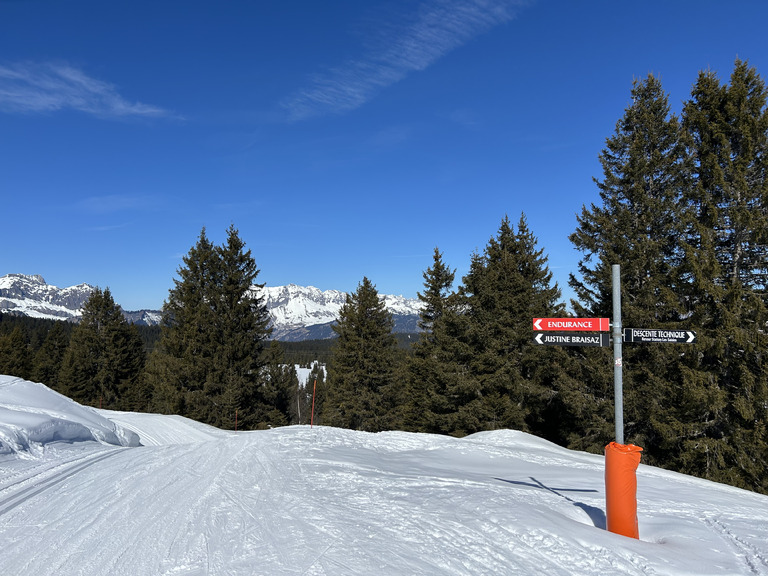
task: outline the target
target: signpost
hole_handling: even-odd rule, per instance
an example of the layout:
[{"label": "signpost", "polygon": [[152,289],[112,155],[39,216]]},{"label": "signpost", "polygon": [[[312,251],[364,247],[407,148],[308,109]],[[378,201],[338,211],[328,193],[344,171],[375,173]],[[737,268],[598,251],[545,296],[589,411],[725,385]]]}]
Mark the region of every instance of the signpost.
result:
[{"label": "signpost", "polygon": [[[534,344],[548,346],[580,346],[607,347],[613,344],[614,374],[615,437],[618,444],[624,445],[623,400],[623,372],[622,343],[683,343],[690,344],[696,342],[696,333],[688,330],[654,329],[622,328],[621,312],[620,265],[612,265],[613,322],[608,318],[533,318],[533,330],[538,332],[534,338]],[[598,334],[589,334],[583,332],[603,332]]]},{"label": "signpost", "polygon": [[610,345],[610,338],[608,334],[583,334],[561,333],[550,333],[548,334],[540,333],[535,336],[534,340],[538,345],[561,346],[586,346],[605,347]]},{"label": "signpost", "polygon": [[696,333],[691,331],[683,330],[649,329],[625,328],[623,332],[623,341],[632,343],[637,342],[668,343],[696,343]]},{"label": "signpost", "polygon": [[[605,332],[612,332],[614,371],[614,391],[615,441],[606,446],[606,526],[609,531],[638,538],[637,521],[636,482],[635,472],[639,463],[642,448],[632,445],[624,445],[623,398],[623,372],[622,343],[695,343],[697,333],[686,330],[622,328],[621,313],[620,265],[612,265],[613,323],[607,318],[533,318],[533,330],[540,332],[533,337],[536,345],[555,346],[610,346],[612,337]],[[604,332],[597,334],[579,334],[574,332]]]},{"label": "signpost", "polygon": [[539,331],[597,331],[606,332],[610,330],[610,320],[607,318],[533,318],[533,329]]},{"label": "signpost", "polygon": [[616,442],[621,445],[624,445],[623,422],[623,383],[622,332],[621,301],[620,278],[620,265],[612,265],[612,293],[613,315],[614,357],[614,397],[615,419],[615,432]]}]

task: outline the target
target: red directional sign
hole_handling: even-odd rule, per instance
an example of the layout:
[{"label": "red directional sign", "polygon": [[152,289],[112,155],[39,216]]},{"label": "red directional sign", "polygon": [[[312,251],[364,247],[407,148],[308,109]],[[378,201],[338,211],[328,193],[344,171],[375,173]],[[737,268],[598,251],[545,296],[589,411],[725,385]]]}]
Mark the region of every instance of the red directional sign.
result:
[{"label": "red directional sign", "polygon": [[608,318],[533,318],[533,330],[540,331],[610,331],[610,323]]}]

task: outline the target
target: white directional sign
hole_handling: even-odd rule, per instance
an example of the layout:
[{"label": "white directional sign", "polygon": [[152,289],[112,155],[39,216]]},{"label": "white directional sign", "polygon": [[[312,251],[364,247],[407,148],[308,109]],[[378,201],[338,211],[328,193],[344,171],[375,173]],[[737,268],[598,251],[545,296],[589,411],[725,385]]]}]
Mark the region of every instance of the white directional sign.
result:
[{"label": "white directional sign", "polygon": [[625,328],[623,332],[623,342],[630,342],[672,343],[694,343],[696,340],[696,333],[691,331],[683,330],[649,329]]},{"label": "white directional sign", "polygon": [[587,346],[602,347],[610,345],[610,336],[607,334],[584,334],[562,333],[538,333],[534,339],[535,343],[540,345],[559,346]]}]

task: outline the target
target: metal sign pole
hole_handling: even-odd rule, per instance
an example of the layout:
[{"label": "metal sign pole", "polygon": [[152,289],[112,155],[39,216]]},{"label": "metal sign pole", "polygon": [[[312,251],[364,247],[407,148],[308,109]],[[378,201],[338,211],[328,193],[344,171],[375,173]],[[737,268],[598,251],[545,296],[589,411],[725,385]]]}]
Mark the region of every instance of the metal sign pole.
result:
[{"label": "metal sign pole", "polygon": [[622,340],[621,302],[620,279],[620,265],[612,265],[613,320],[612,331],[614,343],[614,392],[615,414],[615,441],[619,444],[624,444],[623,405]]}]

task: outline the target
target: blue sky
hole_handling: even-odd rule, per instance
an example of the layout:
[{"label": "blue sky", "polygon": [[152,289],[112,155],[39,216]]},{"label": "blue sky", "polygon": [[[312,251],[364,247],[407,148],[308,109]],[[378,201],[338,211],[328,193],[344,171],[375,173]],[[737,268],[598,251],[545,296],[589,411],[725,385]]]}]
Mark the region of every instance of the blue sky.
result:
[{"label": "blue sky", "polygon": [[83,282],[110,288],[117,303],[130,310],[161,307],[184,256],[205,226],[210,239],[220,244],[230,223],[237,227],[261,271],[258,280],[272,286],[291,283],[352,292],[365,275],[384,293],[416,297],[436,245],[460,278],[467,271],[472,251],[481,251],[507,214],[515,224],[523,212],[566,296],[568,273],[575,272],[579,255],[567,241],[582,205],[598,201],[594,177],[602,178],[597,156],[627,106],[633,79],[659,74],[674,110],[678,112],[700,70],[710,68],[726,81],[737,57],[748,60],[765,79],[768,74],[768,2],[548,0],[301,1],[297,0],[218,2],[197,0],[109,1],[0,0],[0,273],[38,274],[61,288]]}]

